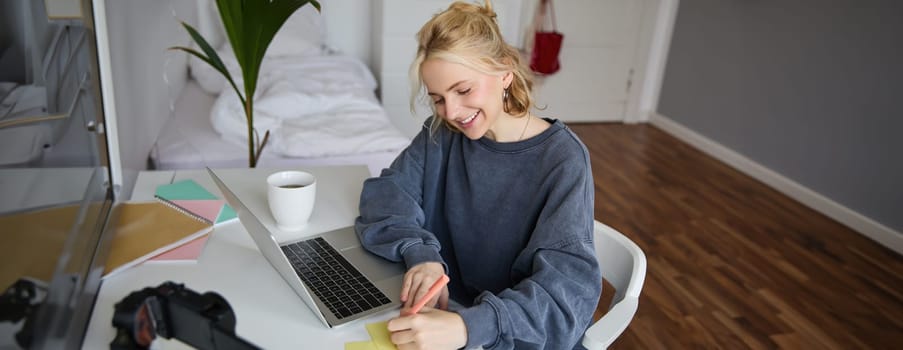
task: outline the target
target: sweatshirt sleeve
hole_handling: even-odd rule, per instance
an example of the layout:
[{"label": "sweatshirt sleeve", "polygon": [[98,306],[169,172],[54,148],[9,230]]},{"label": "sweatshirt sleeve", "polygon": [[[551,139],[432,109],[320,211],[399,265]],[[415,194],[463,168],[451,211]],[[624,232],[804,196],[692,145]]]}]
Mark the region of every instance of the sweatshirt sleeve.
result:
[{"label": "sweatshirt sleeve", "polygon": [[571,242],[563,246],[537,252],[534,259],[535,273],[512,288],[505,290],[496,295],[486,291],[478,296],[474,306],[458,311],[464,321],[468,331],[467,348],[481,347],[488,349],[571,349],[579,342],[591,319],[601,292],[601,280],[598,276],[598,266],[590,253],[592,245],[585,242]]},{"label": "sweatshirt sleeve", "polygon": [[587,158],[583,172],[579,163],[560,167],[548,174],[558,182],[548,197],[526,249],[517,257],[512,274],[519,281],[515,285],[496,294],[484,292],[477,297],[473,306],[459,311],[468,330],[467,348],[480,347],[491,349],[572,349],[579,343],[592,318],[601,293],[602,279],[592,239],[593,231],[593,187]]},{"label": "sweatshirt sleeve", "polygon": [[430,261],[444,263],[439,253],[440,245],[434,234],[423,228],[425,216],[422,208],[425,158],[430,139],[428,131],[425,129],[416,136],[412,142],[379,177],[367,179],[364,183],[360,199],[360,214],[355,223],[355,229],[364,247],[375,254],[392,261],[404,261],[408,267]]}]

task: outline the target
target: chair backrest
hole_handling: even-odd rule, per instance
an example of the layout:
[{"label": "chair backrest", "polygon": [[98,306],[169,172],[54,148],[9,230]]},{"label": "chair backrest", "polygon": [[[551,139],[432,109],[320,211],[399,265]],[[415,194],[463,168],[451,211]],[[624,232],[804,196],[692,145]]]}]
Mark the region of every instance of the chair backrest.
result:
[{"label": "chair backrest", "polygon": [[642,250],[633,242],[621,233],[597,220],[594,225],[594,243],[603,278],[609,282],[616,291],[608,312],[604,315],[586,331],[582,344],[589,349],[603,349],[610,345],[626,328],[632,319],[637,309],[639,296],[645,279],[646,269],[646,258]]},{"label": "chair backrest", "polygon": [[638,297],[645,279],[646,261],[644,252],[633,242],[621,233],[606,225],[596,221],[594,231],[595,249],[602,272],[603,278],[609,281],[617,291],[611,305],[616,304],[627,295]]}]

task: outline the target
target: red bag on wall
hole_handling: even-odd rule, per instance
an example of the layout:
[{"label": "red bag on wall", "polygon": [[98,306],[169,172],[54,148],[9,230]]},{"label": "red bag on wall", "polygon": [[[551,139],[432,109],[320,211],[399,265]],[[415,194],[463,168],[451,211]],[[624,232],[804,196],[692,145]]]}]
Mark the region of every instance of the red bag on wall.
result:
[{"label": "red bag on wall", "polygon": [[[557,31],[553,5],[551,0],[541,0],[540,6],[535,17],[535,30],[533,47],[531,55],[530,66],[531,70],[541,75],[546,75],[556,73],[560,68],[559,55],[563,39],[563,34]],[[542,27],[546,13],[546,7],[551,13],[552,31],[543,31]]]}]

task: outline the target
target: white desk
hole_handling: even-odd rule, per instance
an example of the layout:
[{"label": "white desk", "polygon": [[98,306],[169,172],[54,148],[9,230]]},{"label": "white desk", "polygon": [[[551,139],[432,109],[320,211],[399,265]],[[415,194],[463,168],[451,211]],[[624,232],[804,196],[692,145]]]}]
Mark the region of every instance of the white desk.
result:
[{"label": "white desk", "polygon": [[[398,314],[396,309],[333,329],[326,328],[293,290],[267,262],[240,223],[236,221],[216,227],[197,263],[175,263],[155,262],[141,264],[104,281],[99,291],[83,345],[83,349],[107,349],[116,334],[111,322],[115,304],[132,292],[147,287],[155,287],[166,281],[181,283],[200,294],[209,291],[219,292],[230,304],[237,318],[236,334],[264,349],[344,349],[344,342],[370,340],[363,324],[388,319]],[[316,205],[309,224],[302,232],[291,235],[279,232],[276,239],[286,240],[320,233],[352,224],[358,213],[359,197],[363,182],[370,174],[366,166],[342,166],[300,169],[313,173],[318,179]],[[216,171],[224,181],[273,232],[277,232],[266,203],[265,176],[279,169],[229,169]],[[221,194],[205,170],[145,171],[138,176],[132,200],[150,200],[157,185],[190,178],[222,198]],[[188,348],[183,343],[174,340],[168,341],[158,338],[152,347],[169,349]]]}]

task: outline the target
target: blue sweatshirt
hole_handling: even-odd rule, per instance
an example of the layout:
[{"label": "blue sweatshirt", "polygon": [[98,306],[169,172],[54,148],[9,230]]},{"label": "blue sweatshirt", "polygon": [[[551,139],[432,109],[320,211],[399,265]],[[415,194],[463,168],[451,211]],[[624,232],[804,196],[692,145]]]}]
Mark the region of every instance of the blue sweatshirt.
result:
[{"label": "blue sweatshirt", "polygon": [[365,180],[355,227],[365,249],[392,261],[404,261],[409,268],[423,262],[443,263],[450,278],[449,289],[452,299],[467,307],[457,311],[467,327],[467,348],[480,347],[491,349],[569,349],[577,346],[590,322],[601,292],[601,276],[593,245],[593,183],[587,149],[561,121],[547,120],[553,125],[539,135],[519,142],[501,143],[485,138],[473,141],[442,126],[431,135],[427,120],[422,131],[380,176]]}]

